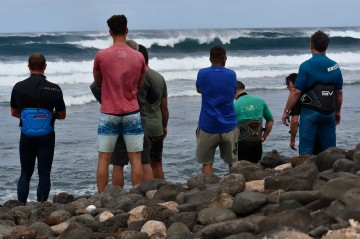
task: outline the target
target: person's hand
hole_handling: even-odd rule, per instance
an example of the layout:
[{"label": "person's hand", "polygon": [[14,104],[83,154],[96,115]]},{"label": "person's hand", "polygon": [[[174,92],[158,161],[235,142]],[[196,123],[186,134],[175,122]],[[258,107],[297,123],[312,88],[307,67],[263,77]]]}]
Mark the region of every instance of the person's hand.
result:
[{"label": "person's hand", "polygon": [[340,122],[341,117],[340,113],[335,113],[337,112],[334,113],[336,125],[338,125]]},{"label": "person's hand", "polygon": [[283,116],[282,117],[282,121],[284,125],[289,126],[290,121],[289,114],[289,110],[284,110]]},{"label": "person's hand", "polygon": [[163,139],[165,139],[167,135],[167,127],[164,127],[163,130]]},{"label": "person's hand", "polygon": [[294,150],[298,150],[297,149],[295,146],[295,141],[290,141],[290,148]]},{"label": "person's hand", "polygon": [[264,142],[266,140],[266,136],[263,135],[261,138],[261,142]]}]

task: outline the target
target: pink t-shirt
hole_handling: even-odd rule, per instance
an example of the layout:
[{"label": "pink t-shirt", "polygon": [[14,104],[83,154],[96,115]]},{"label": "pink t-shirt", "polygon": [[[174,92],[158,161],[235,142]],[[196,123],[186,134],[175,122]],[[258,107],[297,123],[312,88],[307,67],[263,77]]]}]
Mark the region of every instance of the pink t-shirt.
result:
[{"label": "pink t-shirt", "polygon": [[141,75],[145,73],[145,61],[143,55],[139,52],[123,44],[118,44],[98,52],[95,57],[93,71],[101,71],[102,77],[101,100],[101,106],[100,110],[102,113],[117,114],[123,114],[135,111],[139,109],[137,98],[137,90],[138,92],[137,84],[141,77]]}]

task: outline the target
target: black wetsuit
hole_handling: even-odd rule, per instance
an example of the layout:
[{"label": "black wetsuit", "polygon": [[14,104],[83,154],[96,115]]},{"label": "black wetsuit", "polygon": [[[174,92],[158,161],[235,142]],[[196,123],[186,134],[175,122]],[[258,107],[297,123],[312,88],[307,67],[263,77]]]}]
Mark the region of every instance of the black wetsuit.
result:
[{"label": "black wetsuit", "polygon": [[[21,166],[21,175],[18,182],[17,192],[19,201],[26,203],[28,197],[30,180],[34,170],[36,158],[38,159],[38,169],[39,181],[37,189],[37,202],[47,201],[51,186],[50,175],[53,160],[55,141],[55,134],[53,130],[51,133],[43,136],[29,136],[21,133],[19,149]],[[42,108],[50,110],[51,112],[55,109],[58,112],[65,111],[65,104],[63,98],[62,92],[59,86],[48,81],[47,81],[45,76],[40,74],[32,74],[29,78],[23,81],[16,83],[12,90],[10,103],[11,107],[20,111],[26,108]],[[51,121],[53,126],[55,118]]]}]

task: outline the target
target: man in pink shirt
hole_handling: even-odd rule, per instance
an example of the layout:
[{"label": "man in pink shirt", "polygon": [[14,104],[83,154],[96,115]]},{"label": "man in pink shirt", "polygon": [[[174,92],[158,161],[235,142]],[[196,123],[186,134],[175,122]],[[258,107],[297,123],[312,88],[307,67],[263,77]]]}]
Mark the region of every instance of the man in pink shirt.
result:
[{"label": "man in pink shirt", "polygon": [[113,45],[107,49],[101,50],[97,53],[95,57],[93,70],[94,80],[97,85],[101,87],[101,113],[98,130],[98,147],[99,155],[97,173],[97,182],[98,192],[103,192],[108,183],[109,173],[109,165],[119,133],[123,135],[131,165],[131,170],[132,184],[136,185],[142,182],[143,174],[141,160],[141,152],[143,149],[143,140],[144,136],[142,127],[137,98],[137,92],[141,85],[144,78],[145,68],[145,62],[142,54],[126,45],[126,36],[128,32],[127,23],[127,18],[123,15],[115,15],[108,19],[109,32],[113,39]]}]

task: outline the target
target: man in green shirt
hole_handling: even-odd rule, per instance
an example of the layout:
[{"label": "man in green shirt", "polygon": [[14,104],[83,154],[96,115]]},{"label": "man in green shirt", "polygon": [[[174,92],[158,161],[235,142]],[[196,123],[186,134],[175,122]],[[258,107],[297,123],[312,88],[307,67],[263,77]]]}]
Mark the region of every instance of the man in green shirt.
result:
[{"label": "man in green shirt", "polygon": [[167,86],[164,77],[158,72],[150,68],[148,64],[149,59],[147,49],[143,45],[139,45],[139,51],[144,55],[146,67],[146,72],[153,80],[159,91],[160,96],[155,102],[151,104],[147,102],[145,106],[147,128],[149,137],[151,142],[150,159],[150,163],[153,173],[154,178],[159,179],[165,179],[164,176],[162,164],[163,143],[167,133],[167,128],[169,116],[167,97]]},{"label": "man in green shirt", "polygon": [[[249,161],[253,163],[257,163],[261,159],[263,150],[262,149],[262,141],[263,143],[271,132],[274,120],[273,121],[273,116],[266,102],[262,98],[255,96],[247,94],[245,89],[245,85],[241,81],[237,81],[237,89],[234,102],[236,117],[240,134],[238,141],[238,160],[245,160]],[[263,125],[262,121],[264,117],[265,121],[265,129],[263,129]]]}]

